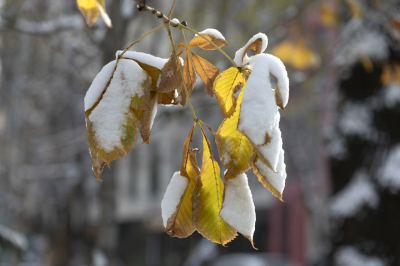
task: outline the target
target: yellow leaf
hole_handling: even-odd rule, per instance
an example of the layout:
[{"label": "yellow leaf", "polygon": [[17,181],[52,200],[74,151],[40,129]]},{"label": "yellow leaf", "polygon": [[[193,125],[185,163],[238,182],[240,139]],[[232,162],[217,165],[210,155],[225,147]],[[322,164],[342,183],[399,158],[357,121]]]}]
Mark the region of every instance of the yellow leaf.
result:
[{"label": "yellow leaf", "polygon": [[161,70],[161,80],[160,82],[158,91],[164,93],[170,92],[176,90],[181,84],[181,76],[178,69],[177,63],[174,57],[176,56],[172,55],[171,57]]},{"label": "yellow leaf", "polygon": [[[232,116],[225,118],[219,128],[215,137],[220,159],[223,163],[226,168],[235,176],[236,176],[245,172],[251,168],[250,162],[254,153],[254,147],[248,138],[242,133],[237,129],[239,120],[240,108],[241,103],[243,98],[244,88],[239,95],[236,109]],[[226,181],[227,175],[226,174],[225,179]]]},{"label": "yellow leaf", "polygon": [[353,17],[357,18],[361,18],[363,16],[363,12],[359,2],[357,1],[359,0],[346,0],[346,2],[350,9],[350,11]]},{"label": "yellow leaf", "polygon": [[92,27],[93,23],[96,21],[98,16],[100,15],[105,23],[108,27],[112,27],[111,22],[111,21],[105,10],[105,5],[104,0],[77,0],[77,4],[85,19],[89,27]]},{"label": "yellow leaf", "polygon": [[328,27],[333,26],[337,23],[337,12],[332,2],[325,1],[321,3],[320,18],[321,22],[323,25]]},{"label": "yellow leaf", "polygon": [[236,99],[234,94],[242,88],[245,83],[245,74],[241,73],[239,69],[234,67],[232,67],[219,74],[215,80],[213,89],[216,96],[217,101],[221,111],[224,117],[228,117],[235,111],[236,103]]},{"label": "yellow leaf", "polygon": [[304,41],[300,41],[295,44],[289,41],[285,41],[275,46],[272,53],[279,58],[285,63],[292,65],[295,69],[303,70],[307,68],[314,67],[318,65],[318,60],[316,55],[310,49],[305,46]]},{"label": "yellow leaf", "polygon": [[[273,196],[277,197],[279,200],[283,201],[282,194],[273,186],[267,181],[271,178],[268,176],[267,177],[266,171],[263,171],[256,166],[264,163],[257,155],[256,158],[251,162],[254,174],[258,177],[258,181],[263,184],[263,186],[269,190]],[[269,168],[271,167],[266,166]]]},{"label": "yellow leaf", "polygon": [[213,158],[213,156],[210,150],[210,144],[203,133],[203,155],[200,175],[193,194],[194,194],[193,210],[194,214],[194,224],[199,233],[211,241],[220,244],[225,245],[237,236],[236,230],[220,218],[219,215],[222,205],[224,185],[222,180],[220,177],[220,169],[217,162]]},{"label": "yellow leaf", "polygon": [[215,79],[218,75],[219,73],[219,69],[209,62],[201,57],[193,53],[192,54],[195,69],[197,73],[203,82],[204,83],[207,94],[212,97],[214,95],[213,88],[213,84]]},{"label": "yellow leaf", "polygon": [[[185,63],[184,61],[183,73],[184,79],[189,96],[190,95],[195,85],[197,78],[194,68],[193,63],[188,52],[186,50]],[[182,87],[181,93],[182,99],[180,104],[185,105],[187,96],[185,91]]]},{"label": "yellow leaf", "polygon": [[[207,50],[215,50],[216,48],[203,38],[202,37],[197,35],[191,40],[188,46],[190,48],[194,47],[198,47]],[[223,39],[219,39],[212,35],[204,34],[202,34],[205,38],[209,40],[219,47],[219,48],[223,46],[228,45],[228,43],[227,41]]]},{"label": "yellow leaf", "polygon": [[196,150],[190,152],[189,150],[191,141],[196,123],[195,123],[192,128],[189,135],[185,141],[183,147],[183,152],[182,168],[180,174],[184,177],[188,178],[189,182],[188,186],[177,207],[177,211],[168,219],[167,224],[165,230],[170,236],[175,237],[183,238],[188,236],[192,234],[195,229],[193,225],[193,221],[192,200],[194,187],[197,179],[200,173],[196,158]]}]

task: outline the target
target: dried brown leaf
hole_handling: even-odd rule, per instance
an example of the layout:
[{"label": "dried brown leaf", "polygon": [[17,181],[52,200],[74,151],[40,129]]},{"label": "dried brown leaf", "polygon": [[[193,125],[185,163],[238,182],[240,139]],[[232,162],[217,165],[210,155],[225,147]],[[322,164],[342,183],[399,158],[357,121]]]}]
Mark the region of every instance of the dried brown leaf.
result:
[{"label": "dried brown leaf", "polygon": [[213,86],[214,81],[218,75],[220,70],[212,64],[203,58],[193,53],[192,52],[192,56],[194,64],[195,69],[197,73],[203,82],[204,83],[207,94],[212,97],[214,95]]},{"label": "dried brown leaf", "polygon": [[[207,50],[213,50],[217,49],[206,40],[200,36],[197,35],[191,40],[188,46],[190,48],[194,47],[198,47]],[[220,48],[221,47],[225,45],[229,45],[227,41],[223,39],[219,39],[212,35],[204,34],[202,34],[203,36],[212,42]]]}]

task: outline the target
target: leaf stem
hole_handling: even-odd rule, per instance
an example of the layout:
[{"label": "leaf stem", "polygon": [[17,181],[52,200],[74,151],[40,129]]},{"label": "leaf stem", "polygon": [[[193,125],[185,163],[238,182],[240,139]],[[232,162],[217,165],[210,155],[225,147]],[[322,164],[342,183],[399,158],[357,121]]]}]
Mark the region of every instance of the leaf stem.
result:
[{"label": "leaf stem", "polygon": [[182,86],[186,94],[187,100],[192,113],[193,118],[196,123],[198,122],[198,119],[196,115],[190,99],[190,98],[186,85],[185,80],[184,82],[183,69],[180,60],[176,52],[175,42],[174,41],[171,32],[169,23],[164,23],[164,25],[167,30],[173,50],[173,55],[175,58],[177,62],[176,62],[178,66],[178,70],[181,76],[181,80]]},{"label": "leaf stem", "polygon": [[229,55],[226,54],[223,50],[210,40],[200,33],[193,29],[189,27],[185,26],[181,24],[179,24],[178,27],[180,29],[185,29],[194,33],[206,40],[208,42],[215,48],[220,52],[236,67],[239,67],[236,64]]},{"label": "leaf stem", "polygon": [[176,0],[174,0],[174,1],[168,14],[168,18],[171,19],[171,17],[174,7],[176,3]]},{"label": "leaf stem", "polygon": [[211,127],[201,120],[198,120],[198,123],[203,124],[205,126],[215,135],[217,134]]}]

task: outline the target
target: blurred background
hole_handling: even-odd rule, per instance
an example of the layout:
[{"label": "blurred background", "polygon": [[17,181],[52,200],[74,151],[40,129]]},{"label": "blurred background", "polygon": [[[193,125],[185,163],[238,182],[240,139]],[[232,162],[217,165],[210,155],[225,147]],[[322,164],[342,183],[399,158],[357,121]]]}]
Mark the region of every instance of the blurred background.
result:
[{"label": "blurred background", "polygon": [[[91,160],[86,143],[83,98],[94,77],[104,65],[115,58],[115,53],[161,23],[150,14],[138,12],[132,0],[105,1],[114,27],[108,30],[100,19],[91,30],[87,27],[74,1],[26,0],[0,0],[0,265],[66,265],[231,266],[285,266],[308,265],[371,266],[400,265],[400,2],[393,0],[283,0],[277,1],[245,0],[178,0],[173,15],[198,31],[208,28],[215,28],[222,32],[230,44],[223,49],[231,56],[256,33],[263,32],[270,38],[267,52],[282,58],[288,70],[290,81],[290,99],[287,108],[281,112],[281,123],[288,176],[284,193],[284,204],[273,198],[250,171],[248,175],[257,213],[254,241],[259,250],[253,250],[248,240],[240,236],[225,247],[211,243],[196,233],[186,239],[171,238],[163,231],[160,204],[167,185],[174,172],[180,169],[181,147],[191,127],[192,118],[188,107],[159,107],[151,137],[151,145],[137,145],[129,155],[111,165],[102,175],[103,183],[95,181],[91,171]],[[216,100],[207,96],[199,82],[192,95],[196,113],[216,131],[222,120]],[[160,30],[137,44],[133,49],[165,58],[169,57],[171,50],[166,31]],[[195,51],[222,69],[229,68],[229,62],[216,51]],[[148,0],[147,4],[167,14],[172,0]],[[180,31],[172,29],[177,42],[182,40]],[[195,136],[193,147],[201,147],[199,136]]]}]

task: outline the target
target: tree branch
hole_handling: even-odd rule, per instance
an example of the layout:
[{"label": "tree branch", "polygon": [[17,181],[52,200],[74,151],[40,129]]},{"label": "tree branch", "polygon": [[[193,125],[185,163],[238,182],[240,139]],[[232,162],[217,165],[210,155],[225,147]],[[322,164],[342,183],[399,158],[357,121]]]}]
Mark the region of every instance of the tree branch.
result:
[{"label": "tree branch", "polygon": [[173,27],[179,27],[177,26],[181,23],[174,22],[176,21],[171,20],[165,15],[161,12],[156,10],[152,7],[148,6],[143,2],[145,1],[137,1],[137,7],[139,11],[146,11],[151,14],[153,14],[157,16],[157,18],[162,19],[164,24],[168,23]]}]

